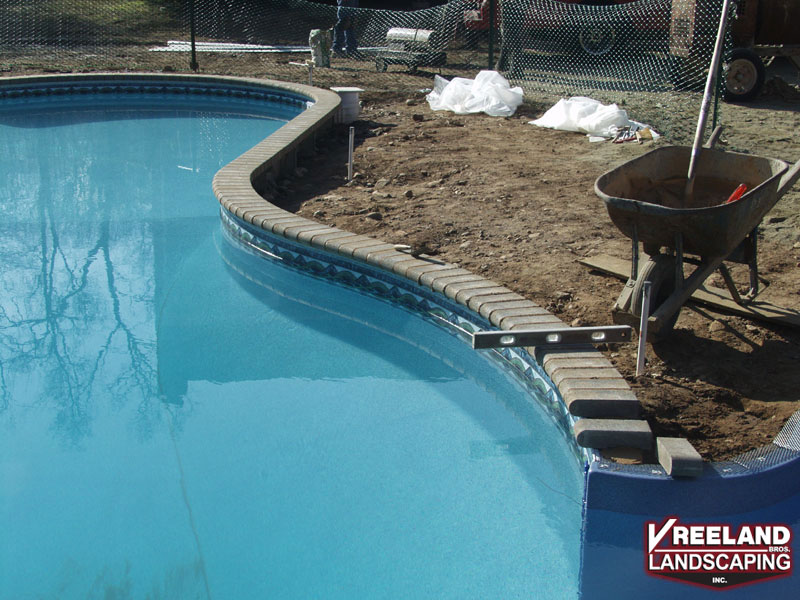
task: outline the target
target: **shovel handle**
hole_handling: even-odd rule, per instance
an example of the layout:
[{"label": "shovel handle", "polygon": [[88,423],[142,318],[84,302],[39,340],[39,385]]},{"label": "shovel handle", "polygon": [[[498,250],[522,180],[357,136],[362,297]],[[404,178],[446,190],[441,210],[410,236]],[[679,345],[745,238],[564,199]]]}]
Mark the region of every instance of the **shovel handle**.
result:
[{"label": "shovel handle", "polygon": [[794,165],[790,166],[788,170],[783,174],[780,180],[777,191],[777,197],[780,198],[790,189],[800,176],[800,159]]}]

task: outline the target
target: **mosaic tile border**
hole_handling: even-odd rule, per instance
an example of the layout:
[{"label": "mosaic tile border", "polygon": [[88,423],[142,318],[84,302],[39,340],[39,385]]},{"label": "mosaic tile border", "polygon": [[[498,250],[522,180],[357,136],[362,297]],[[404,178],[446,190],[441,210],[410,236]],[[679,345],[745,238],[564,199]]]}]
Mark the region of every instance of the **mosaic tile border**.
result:
[{"label": "mosaic tile border", "polygon": [[[441,296],[401,278],[376,269],[292,242],[283,237],[267,233],[221,209],[221,226],[233,239],[246,245],[253,252],[268,259],[277,260],[287,266],[338,285],[342,285],[399,306],[462,338],[469,333],[491,329],[491,324]],[[576,444],[572,433],[575,419],[568,411],[558,391],[537,361],[522,349],[505,348],[483,352],[501,366],[506,373],[520,381],[528,389],[531,399],[544,409],[557,427],[579,463],[585,466],[591,459],[591,454]]]},{"label": "mosaic tile border", "polygon": [[10,85],[3,82],[0,88],[0,100],[23,100],[49,96],[81,95],[137,94],[155,94],[204,96],[267,102],[291,107],[300,112],[308,107],[309,98],[289,91],[285,92],[254,85],[245,85],[240,81],[223,82],[204,78],[191,79],[179,78],[175,80],[161,77],[149,77],[145,75],[116,78],[109,76],[98,79],[95,75],[76,85],[74,75],[68,80],[55,80],[38,77],[16,78]]}]

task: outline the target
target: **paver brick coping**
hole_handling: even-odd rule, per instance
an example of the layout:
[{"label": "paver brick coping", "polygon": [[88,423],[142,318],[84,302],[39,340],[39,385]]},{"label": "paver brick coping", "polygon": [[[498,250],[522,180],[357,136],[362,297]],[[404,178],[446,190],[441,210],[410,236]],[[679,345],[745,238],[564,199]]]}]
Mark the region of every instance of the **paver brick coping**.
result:
[{"label": "paver brick coping", "polygon": [[[379,239],[354,234],[300,217],[272,204],[257,193],[252,185],[266,172],[277,178],[282,170],[293,171],[299,147],[313,143],[314,137],[332,125],[340,104],[340,96],[333,92],[304,85],[267,80],[220,78],[236,82],[245,81],[308,97],[314,104],[269,137],[220,170],[214,178],[213,189],[225,210],[266,231],[396,274],[452,300],[478,314],[500,329],[542,329],[566,326],[561,320],[533,302],[501,285],[455,265],[444,263],[426,256],[414,257]],[[620,373],[592,346],[583,346],[572,351],[540,352],[532,348],[528,350],[545,368],[561,392],[575,394],[579,389],[582,402],[597,389],[599,407],[609,404],[608,390],[623,390],[625,399],[634,394]],[[620,429],[612,424],[603,428],[603,443],[613,444],[614,431]],[[580,419],[575,428],[584,437],[593,437],[580,425]]]}]

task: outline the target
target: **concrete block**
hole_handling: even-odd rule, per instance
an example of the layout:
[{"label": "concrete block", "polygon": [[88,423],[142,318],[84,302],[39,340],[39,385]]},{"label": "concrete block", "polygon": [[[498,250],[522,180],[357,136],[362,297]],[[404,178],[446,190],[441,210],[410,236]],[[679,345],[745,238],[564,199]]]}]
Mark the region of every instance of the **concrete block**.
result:
[{"label": "concrete block", "polygon": [[359,236],[359,238],[345,241],[337,246],[337,252],[342,255],[352,257],[355,251],[365,247],[373,247],[377,245],[381,245],[382,243],[376,239],[364,236],[364,237]]},{"label": "concrete block", "polygon": [[454,268],[454,266],[449,264],[429,262],[427,262],[418,266],[409,268],[406,272],[406,277],[418,283],[419,283],[422,276],[436,272],[446,271]]},{"label": "concrete block", "polygon": [[396,251],[393,244],[384,243],[376,240],[376,243],[372,246],[365,246],[355,249],[352,256],[356,259],[372,264],[376,264],[370,259],[370,255],[387,250]]},{"label": "concrete block", "polygon": [[449,282],[451,277],[462,277],[466,276],[474,278],[479,277],[468,271],[459,267],[449,265],[450,268],[439,271],[435,271],[423,274],[419,279],[419,284],[433,289],[438,292],[441,292],[444,286]]},{"label": "concrete block", "polygon": [[606,448],[622,446],[627,446],[646,450],[651,448],[653,443],[653,436],[649,424],[643,420],[615,419],[603,419],[586,418],[576,421],[574,428],[574,435],[579,446],[589,448]]},{"label": "concrete block", "polygon": [[557,329],[566,326],[558,317],[549,313],[539,314],[523,316],[507,317],[502,322],[502,328],[510,330],[517,329],[529,329],[533,330],[550,329]]},{"label": "concrete block", "polygon": [[405,261],[394,262],[392,266],[392,272],[408,279],[408,271],[413,268],[419,267],[421,265],[426,263],[419,259],[414,258],[409,255]]},{"label": "concrete block", "polygon": [[328,227],[315,222],[309,222],[302,225],[292,227],[288,227],[284,230],[283,235],[285,238],[293,240],[305,241],[299,238],[302,234],[316,232],[327,229]]},{"label": "concrete block", "polygon": [[658,437],[656,441],[656,448],[658,460],[661,465],[670,476],[677,477],[697,477],[703,474],[703,459],[689,441],[683,438]]},{"label": "concrete block", "polygon": [[443,292],[447,297],[457,301],[458,294],[464,292],[468,292],[471,290],[476,290],[495,289],[501,286],[494,282],[483,278],[478,278],[471,280],[451,283],[443,288]]},{"label": "concrete block", "polygon": [[549,374],[552,381],[560,388],[562,383],[569,379],[622,379],[620,374],[615,368],[611,367],[603,368],[605,367],[587,367],[583,368],[559,368],[555,369]]},{"label": "concrete block", "polygon": [[550,361],[556,361],[567,358],[568,359],[595,358],[599,356],[603,356],[601,352],[597,350],[591,345],[578,345],[580,346],[560,347],[551,347],[543,346],[537,347],[535,355],[538,362],[545,368]]},{"label": "concrete block", "polygon": [[500,309],[496,310],[491,313],[491,323],[500,328],[504,328],[503,321],[504,319],[514,317],[521,317],[540,316],[549,314],[547,310],[532,303],[529,306],[506,309]]},{"label": "concrete block", "polygon": [[493,320],[494,311],[521,308],[527,308],[534,304],[530,301],[522,298],[520,299],[513,299],[510,301],[505,301],[487,302],[482,304],[479,311],[482,316],[487,319]]},{"label": "concrete block", "polygon": [[562,392],[562,396],[571,414],[575,416],[589,418],[635,419],[639,418],[641,411],[640,403],[632,390],[628,389],[601,389],[597,390],[587,389],[568,389]]},{"label": "concrete block", "polygon": [[488,294],[479,293],[466,299],[467,307],[476,312],[480,312],[482,306],[487,303],[497,303],[508,302],[518,300],[525,300],[521,295],[508,291],[506,293]]},{"label": "concrete block", "polygon": [[[462,289],[455,294],[454,298],[457,303],[469,306],[470,299],[477,296],[498,295],[508,293],[508,289],[488,280],[484,280],[487,285],[480,287],[473,287],[466,289]],[[450,289],[450,287],[446,288],[446,294]]]},{"label": "concrete block", "polygon": [[[440,276],[433,279],[430,287],[437,292],[446,294],[445,290],[450,288],[454,284],[463,284],[471,282],[481,282],[486,280],[478,275],[471,273],[459,273],[454,275],[449,272],[445,272]],[[454,271],[459,271],[459,268]],[[450,274],[447,276],[444,274]]]}]

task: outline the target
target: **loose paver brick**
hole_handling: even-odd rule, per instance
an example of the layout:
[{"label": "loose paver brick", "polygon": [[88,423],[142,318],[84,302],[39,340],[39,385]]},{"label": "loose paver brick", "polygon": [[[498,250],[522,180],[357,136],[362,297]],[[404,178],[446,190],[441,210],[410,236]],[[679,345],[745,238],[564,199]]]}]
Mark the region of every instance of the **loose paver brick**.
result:
[{"label": "loose paver brick", "polygon": [[666,437],[656,437],[656,450],[658,461],[668,474],[674,477],[697,477],[703,474],[703,459],[697,451],[688,440],[682,438]]},{"label": "loose paver brick", "polygon": [[653,440],[653,435],[648,423],[643,420],[617,419],[602,419],[584,418],[577,421],[574,427],[575,440],[581,447],[601,449],[620,446],[639,448],[646,450],[652,448]]}]

